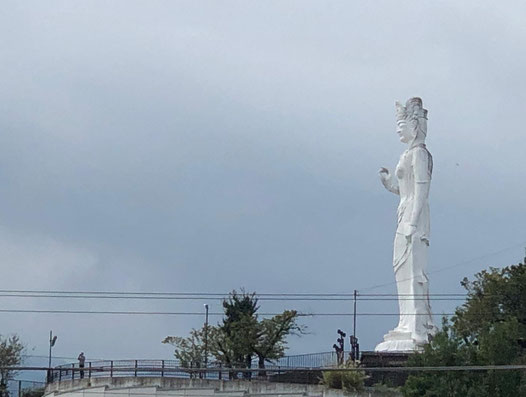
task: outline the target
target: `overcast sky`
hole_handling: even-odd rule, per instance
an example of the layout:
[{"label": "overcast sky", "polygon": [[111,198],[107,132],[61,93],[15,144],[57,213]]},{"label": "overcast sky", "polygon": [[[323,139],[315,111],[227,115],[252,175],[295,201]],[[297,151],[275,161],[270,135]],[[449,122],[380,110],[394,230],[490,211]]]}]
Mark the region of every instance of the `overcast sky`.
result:
[{"label": "overcast sky", "polygon": [[[404,148],[395,132],[394,101],[420,95],[429,111],[428,147],[435,161],[431,193],[432,229],[430,259],[431,293],[462,293],[459,281],[486,267],[516,264],[524,258],[526,177],[524,117],[526,106],[526,6],[524,2],[458,1],[47,1],[3,1],[0,16],[0,289],[22,289],[205,292],[224,293],[239,287],[258,292],[351,293],[354,289],[371,293],[395,293],[391,256],[398,198],[383,189],[376,173],[382,165],[393,169]],[[171,358],[173,349],[159,342],[167,335],[183,335],[202,324],[204,317],[162,316],[151,317],[0,313],[0,334],[18,333],[35,354],[46,354],[50,328],[59,336],[54,355],[75,357],[82,349],[89,358]],[[0,297],[0,309],[31,309],[203,311],[203,301],[166,302],[30,299]],[[304,319],[311,334],[290,340],[290,354],[330,351],[339,327],[351,333],[351,317]],[[371,350],[397,322],[397,317],[359,317],[358,332],[362,350]],[[351,302],[262,302],[262,311],[352,312]],[[360,302],[359,311],[395,313],[396,302]],[[460,302],[435,301],[431,304],[437,314],[449,312]],[[220,310],[220,301],[208,301],[212,312]]]}]

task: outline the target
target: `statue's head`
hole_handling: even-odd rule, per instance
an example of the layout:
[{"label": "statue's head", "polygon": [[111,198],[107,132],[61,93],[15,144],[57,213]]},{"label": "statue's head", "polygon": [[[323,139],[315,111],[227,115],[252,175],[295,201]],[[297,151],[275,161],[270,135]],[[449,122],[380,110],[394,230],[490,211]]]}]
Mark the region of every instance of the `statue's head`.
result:
[{"label": "statue's head", "polygon": [[422,98],[416,97],[409,99],[404,106],[398,102],[395,103],[397,114],[397,132],[400,136],[400,140],[404,143],[411,143],[417,139],[425,140],[427,133],[427,110],[423,108]]}]

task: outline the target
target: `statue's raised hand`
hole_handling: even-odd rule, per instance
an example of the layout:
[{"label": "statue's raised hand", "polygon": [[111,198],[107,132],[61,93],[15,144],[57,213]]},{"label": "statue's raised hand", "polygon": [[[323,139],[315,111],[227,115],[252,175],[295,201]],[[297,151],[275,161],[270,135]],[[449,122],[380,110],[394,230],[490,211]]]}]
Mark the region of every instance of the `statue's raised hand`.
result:
[{"label": "statue's raised hand", "polygon": [[383,167],[378,171],[382,183],[387,190],[393,193],[398,195],[399,194],[399,190],[397,181],[393,181],[392,175],[391,174],[387,168]]},{"label": "statue's raised hand", "polygon": [[382,166],[378,172],[380,177],[382,181],[390,178],[390,173],[388,169]]}]

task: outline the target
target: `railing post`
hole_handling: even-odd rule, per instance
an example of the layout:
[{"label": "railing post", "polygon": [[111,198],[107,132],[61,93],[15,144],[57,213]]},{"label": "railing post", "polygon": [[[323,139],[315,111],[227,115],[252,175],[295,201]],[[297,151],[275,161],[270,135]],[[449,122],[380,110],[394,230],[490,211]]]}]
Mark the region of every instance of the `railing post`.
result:
[{"label": "railing post", "polygon": [[110,378],[114,377],[113,376],[113,360],[111,360],[110,365]]},{"label": "railing post", "polygon": [[60,368],[59,371],[59,382],[61,382],[62,374],[62,368]]},{"label": "railing post", "polygon": [[222,362],[220,362],[219,367],[218,379],[221,380],[222,378]]},{"label": "railing post", "polygon": [[74,367],[75,369],[75,364],[72,364],[72,380],[74,380],[74,376],[75,372]]},{"label": "railing post", "polygon": [[88,370],[88,378],[91,379],[92,364],[91,361],[88,364],[89,369]]},{"label": "railing post", "polygon": [[164,376],[165,360],[162,360],[161,365],[161,377],[165,377]]},{"label": "railing post", "polygon": [[135,361],[134,376],[137,377],[137,374],[138,362],[136,359]]}]

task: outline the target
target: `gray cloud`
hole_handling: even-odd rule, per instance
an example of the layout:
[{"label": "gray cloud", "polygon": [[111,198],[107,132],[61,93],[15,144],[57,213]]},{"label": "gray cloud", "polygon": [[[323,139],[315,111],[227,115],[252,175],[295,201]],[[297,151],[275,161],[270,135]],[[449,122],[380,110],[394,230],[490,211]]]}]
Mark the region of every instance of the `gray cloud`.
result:
[{"label": "gray cloud", "polygon": [[[394,132],[394,100],[420,94],[430,111],[429,146],[436,160],[432,196],[433,235],[431,271],[524,241],[522,203],[526,191],[521,170],[525,168],[522,117],[526,89],[524,79],[526,32],[522,21],[526,6],[517,3],[467,2],[251,2],[142,2],[128,1],[76,3],[7,2],[0,20],[1,91],[0,108],[0,189],[3,271],[9,274],[2,287],[227,292],[241,286],[261,292],[346,292],[393,281],[390,259],[396,200],[381,189],[375,172],[381,166],[393,167],[403,149]],[[17,331],[40,351],[45,351],[47,329],[52,328],[62,335],[56,354],[70,355],[81,349],[93,357],[169,356],[171,350],[157,342],[167,334],[183,334],[203,320],[198,318],[115,318],[11,315],[3,315],[1,332]],[[436,292],[458,292],[458,280],[488,265],[508,265],[523,256],[519,246],[503,253],[434,275],[431,288]],[[313,334],[291,342],[292,352],[329,350],[336,328],[351,329],[349,318],[306,320]],[[362,348],[370,350],[395,319],[361,319],[359,325]],[[117,309],[202,310],[202,302],[180,303],[122,302],[111,305]],[[10,301],[4,306],[101,308],[101,302]],[[350,304],[293,304],[302,311],[350,311]],[[396,311],[394,303],[361,307],[361,311]],[[264,303],[264,310],[281,310],[292,303]],[[435,303],[436,312],[452,310],[454,303]],[[381,291],[394,292],[394,284]]]}]

